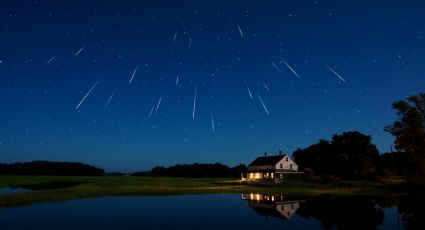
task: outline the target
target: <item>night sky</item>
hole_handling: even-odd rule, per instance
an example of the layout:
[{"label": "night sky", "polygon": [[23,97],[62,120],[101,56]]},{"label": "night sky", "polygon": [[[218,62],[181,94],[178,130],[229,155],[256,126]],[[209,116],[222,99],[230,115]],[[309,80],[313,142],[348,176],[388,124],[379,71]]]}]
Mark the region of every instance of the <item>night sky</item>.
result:
[{"label": "night sky", "polygon": [[370,135],[381,152],[389,151],[394,138],[382,129],[397,118],[391,107],[391,103],[424,91],[425,84],[425,1],[336,1],[266,1],[262,0],[244,1],[155,1],[46,1],[2,0],[0,10],[0,162],[43,160],[60,161],[78,161],[96,165],[110,171],[127,171],[148,170],[157,165],[200,162],[207,163],[219,162],[233,166],[240,163],[248,163],[264,152],[274,153],[281,149],[290,155],[297,147],[307,147],[322,138],[329,139],[336,133],[354,130]]}]

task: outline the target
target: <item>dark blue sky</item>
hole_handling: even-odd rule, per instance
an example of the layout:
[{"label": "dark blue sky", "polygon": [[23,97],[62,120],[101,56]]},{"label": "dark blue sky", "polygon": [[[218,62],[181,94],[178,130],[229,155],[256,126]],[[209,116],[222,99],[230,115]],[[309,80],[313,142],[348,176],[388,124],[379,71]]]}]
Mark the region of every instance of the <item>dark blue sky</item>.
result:
[{"label": "dark blue sky", "polygon": [[[4,0],[0,9],[0,162],[8,162],[37,160],[82,161],[111,170],[132,171],[149,169],[156,165],[199,162],[220,162],[231,165],[246,163],[265,151],[273,153],[280,149],[289,154],[298,147],[306,147],[322,138],[330,139],[333,134],[354,129],[373,136],[373,141],[381,151],[388,151],[394,139],[382,129],[396,119],[390,103],[420,92],[425,88],[425,1],[419,1],[223,1],[24,1]],[[98,82],[77,109],[78,105],[96,82]],[[194,110],[195,87],[197,92]]]}]

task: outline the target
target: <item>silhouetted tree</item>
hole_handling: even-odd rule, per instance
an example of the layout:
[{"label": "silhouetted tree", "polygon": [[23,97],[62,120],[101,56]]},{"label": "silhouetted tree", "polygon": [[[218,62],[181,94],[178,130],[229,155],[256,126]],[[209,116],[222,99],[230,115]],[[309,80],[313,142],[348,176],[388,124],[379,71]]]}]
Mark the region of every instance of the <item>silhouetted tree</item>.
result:
[{"label": "silhouetted tree", "polygon": [[350,131],[339,135],[335,134],[333,137],[331,142],[322,139],[316,144],[304,149],[297,149],[293,154],[295,161],[299,166],[300,170],[303,170],[309,167],[316,175],[331,175],[354,178],[363,178],[375,172],[376,168],[375,164],[379,153],[375,145],[371,143],[371,136],[365,135],[355,131]]},{"label": "silhouetted tree", "polygon": [[334,135],[332,139],[332,151],[335,157],[333,158],[334,162],[334,166],[336,167],[338,172],[337,175],[349,177],[364,177],[372,174],[375,172],[376,168],[375,164],[379,154],[379,152],[376,147],[371,141],[372,139],[370,135],[365,135],[360,133],[356,131],[351,131],[349,132],[345,132],[341,135]]},{"label": "silhouetted tree", "polygon": [[396,138],[395,142],[395,146],[397,150],[403,151],[408,153],[412,159],[416,159],[421,158],[421,159],[425,158],[425,94],[421,94],[413,96],[407,98],[407,101],[401,101],[393,103],[393,107],[397,112],[398,117],[399,115],[399,120],[395,121],[392,125],[387,126],[384,130],[391,133]]},{"label": "silhouetted tree", "polygon": [[[247,167],[241,164],[232,168],[225,165],[219,163],[209,164],[203,164],[196,163],[192,164],[179,164],[172,166],[168,167],[164,167],[156,166],[151,170],[150,175],[155,176],[178,177],[196,177],[200,178],[213,177],[234,177],[239,178],[243,172],[247,172]],[[146,173],[140,173],[136,172],[136,173],[131,174],[135,176],[142,175],[146,175]]]},{"label": "silhouetted tree", "polygon": [[32,175],[62,175],[85,176],[103,176],[105,172],[104,170],[93,166],[77,162],[60,162],[38,161],[31,162],[20,163],[6,164],[0,164],[0,174],[9,174]]},{"label": "silhouetted tree", "polygon": [[231,176],[234,177],[240,177],[242,173],[246,173],[248,169],[247,170],[247,166],[243,164],[239,164],[239,165],[232,168],[231,169]]},{"label": "silhouetted tree", "polygon": [[315,175],[314,171],[310,168],[305,168],[304,171],[304,176],[305,180],[310,181],[314,181],[315,179]]},{"label": "silhouetted tree", "polygon": [[295,161],[298,165],[300,170],[302,171],[308,168],[314,171],[314,173],[319,175],[322,174],[328,174],[333,172],[330,158],[331,158],[331,145],[327,140],[321,139],[318,144],[314,144],[304,149],[298,148],[294,153],[293,151],[293,156]]},{"label": "silhouetted tree", "polygon": [[409,176],[408,178],[410,183],[425,187],[425,93],[407,97],[407,101],[401,101],[393,103],[393,107],[397,112],[399,119],[391,125],[387,126],[384,130],[391,133],[395,138],[395,145],[396,149],[406,153],[409,157]]},{"label": "silhouetted tree", "polygon": [[376,166],[378,175],[387,176],[404,176],[407,174],[408,166],[408,157],[406,153],[402,152],[387,152],[389,153],[384,153],[379,155]]}]

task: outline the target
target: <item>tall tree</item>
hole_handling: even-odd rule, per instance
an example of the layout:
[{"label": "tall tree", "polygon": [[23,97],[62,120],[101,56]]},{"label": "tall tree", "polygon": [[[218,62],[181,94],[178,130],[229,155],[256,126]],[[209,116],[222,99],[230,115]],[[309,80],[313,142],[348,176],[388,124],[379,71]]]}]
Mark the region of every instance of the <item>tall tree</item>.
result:
[{"label": "tall tree", "polygon": [[387,126],[384,130],[391,133],[396,138],[395,142],[395,146],[397,150],[403,151],[409,154],[412,159],[416,160],[425,158],[425,93],[407,97],[407,101],[401,101],[393,103],[393,107],[397,112],[399,119],[391,125]]},{"label": "tall tree", "polygon": [[340,135],[334,135],[332,139],[332,148],[335,155],[334,161],[338,172],[341,176],[356,177],[363,177],[371,174],[375,172],[376,168],[375,164],[377,159],[379,155],[379,152],[374,144],[372,144],[372,139],[370,135],[366,135],[356,131],[345,132]]},{"label": "tall tree", "polygon": [[396,149],[405,152],[409,158],[409,175],[408,180],[410,184],[425,188],[425,93],[420,94],[408,97],[406,101],[401,101],[393,103],[393,107],[397,112],[399,119],[392,124],[384,128],[384,130],[391,133],[395,138],[395,145]]},{"label": "tall tree", "polygon": [[293,156],[295,161],[298,165],[300,170],[304,170],[308,168],[314,171],[314,173],[319,175],[324,174],[331,174],[333,171],[333,165],[330,165],[330,158],[332,158],[331,153],[331,145],[327,140],[321,139],[319,143],[315,144],[303,149],[299,148],[293,152]]}]

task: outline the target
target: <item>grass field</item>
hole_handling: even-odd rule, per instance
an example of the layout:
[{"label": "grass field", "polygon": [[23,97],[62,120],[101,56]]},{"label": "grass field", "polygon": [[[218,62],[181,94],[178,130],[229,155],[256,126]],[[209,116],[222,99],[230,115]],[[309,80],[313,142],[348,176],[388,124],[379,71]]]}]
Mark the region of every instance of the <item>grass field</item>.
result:
[{"label": "grass field", "polygon": [[[0,195],[0,207],[22,205],[40,202],[45,202],[97,197],[106,196],[128,196],[151,195],[175,195],[190,194],[223,193],[251,193],[274,194],[283,194],[287,196],[312,196],[326,194],[331,194],[337,196],[350,196],[354,195],[381,196],[403,194],[401,186],[397,183],[379,183],[347,181],[338,182],[338,184],[319,184],[303,182],[298,181],[271,187],[250,186],[241,184],[239,179],[217,178],[177,178],[155,177],[115,177],[109,176],[101,177],[47,176],[32,176],[0,175],[0,188],[11,187],[36,188],[41,190],[5,195]],[[59,188],[50,188],[59,185]]]}]

